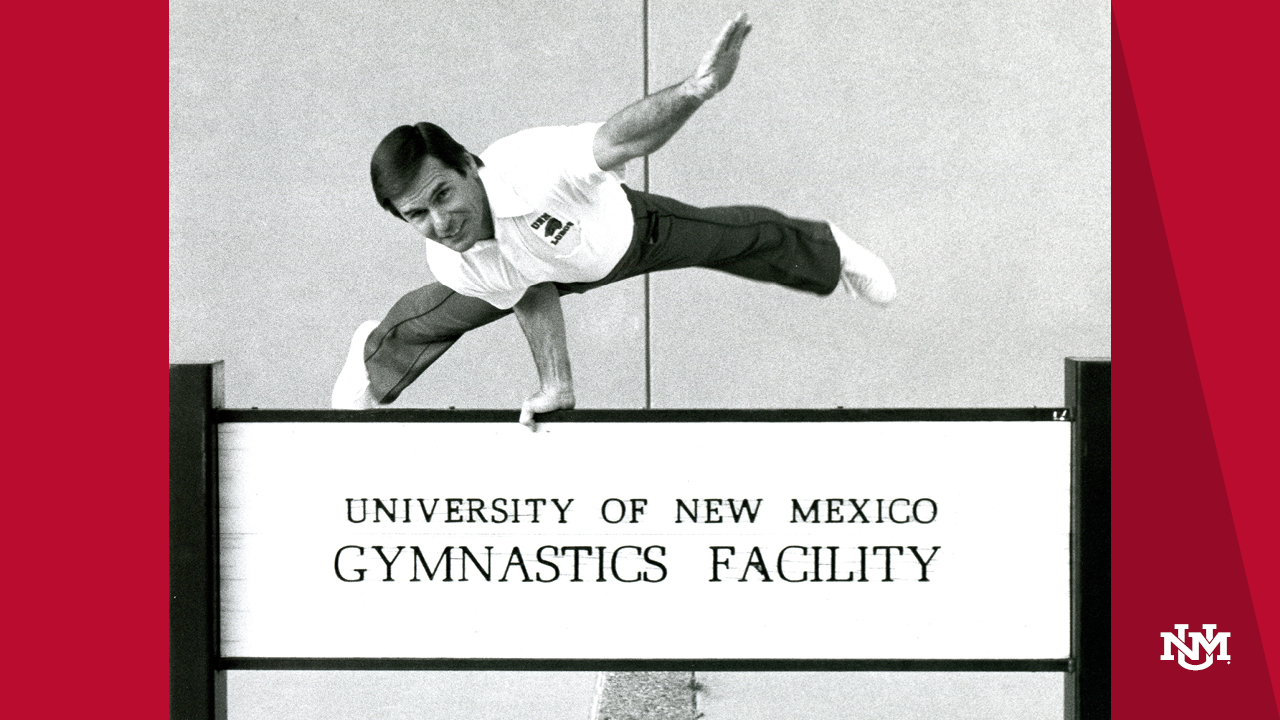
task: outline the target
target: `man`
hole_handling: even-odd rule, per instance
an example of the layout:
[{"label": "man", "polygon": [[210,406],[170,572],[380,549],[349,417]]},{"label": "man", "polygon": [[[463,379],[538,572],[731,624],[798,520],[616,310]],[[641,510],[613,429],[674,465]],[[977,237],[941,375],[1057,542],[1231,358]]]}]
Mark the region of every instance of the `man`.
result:
[{"label": "man", "polygon": [[383,323],[366,322],[355,332],[346,364],[333,391],[334,408],[366,409],[388,404],[464,332],[514,312],[530,346],[540,381],[540,389],[523,403],[520,422],[534,429],[535,414],[574,407],[575,401],[560,297],[646,273],[690,266],[706,267],[822,295],[830,294],[837,284],[877,304],[889,303],[897,290],[884,262],[829,223],[800,220],[758,207],[693,208],[673,200],[629,189],[615,175],[628,161],[658,151],[702,104],[726,87],[736,70],[742,44],[752,27],[743,13],[729,22],[690,78],[632,104],[602,124],[528,130],[498,141],[477,158],[437,126],[425,123],[397,128],[378,145],[370,167],[378,203],[426,237],[428,263],[439,282],[413,291],[397,302]]}]

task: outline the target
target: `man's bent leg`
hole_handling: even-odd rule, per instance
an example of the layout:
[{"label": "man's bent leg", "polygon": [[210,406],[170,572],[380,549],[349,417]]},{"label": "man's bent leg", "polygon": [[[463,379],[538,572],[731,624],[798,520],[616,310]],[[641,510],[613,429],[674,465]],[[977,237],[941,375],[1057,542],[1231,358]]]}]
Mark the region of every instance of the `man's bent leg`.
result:
[{"label": "man's bent leg", "polygon": [[381,403],[390,403],[466,332],[492,322],[508,314],[512,310],[500,310],[482,300],[459,294],[438,283],[433,283],[407,293],[395,304],[381,323],[369,335],[364,347],[364,357],[372,396]]},{"label": "man's bent leg", "polygon": [[335,409],[352,409],[359,410],[376,408],[379,404],[371,393],[368,373],[364,361],[364,349],[367,338],[378,325],[377,321],[367,321],[359,326],[351,339],[346,360],[332,391],[331,398],[331,407]]}]

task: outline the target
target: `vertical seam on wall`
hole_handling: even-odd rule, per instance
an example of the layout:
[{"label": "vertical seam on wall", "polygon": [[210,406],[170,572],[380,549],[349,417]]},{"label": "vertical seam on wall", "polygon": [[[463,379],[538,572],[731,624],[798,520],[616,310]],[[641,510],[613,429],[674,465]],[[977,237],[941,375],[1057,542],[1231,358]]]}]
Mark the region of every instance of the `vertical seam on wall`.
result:
[{"label": "vertical seam on wall", "polygon": [[[644,293],[645,400],[644,408],[647,410],[652,408],[652,371],[650,293],[650,275],[646,273],[643,281]],[[645,97],[649,96],[649,0],[642,0],[642,90]],[[647,193],[650,189],[650,174],[649,155],[643,157],[643,191]]]}]

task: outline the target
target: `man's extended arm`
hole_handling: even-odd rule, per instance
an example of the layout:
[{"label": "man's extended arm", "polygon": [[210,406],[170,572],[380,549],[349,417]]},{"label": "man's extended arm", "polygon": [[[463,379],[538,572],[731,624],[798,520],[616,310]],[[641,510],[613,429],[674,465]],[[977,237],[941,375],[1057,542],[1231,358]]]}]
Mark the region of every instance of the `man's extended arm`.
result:
[{"label": "man's extended arm", "polygon": [[572,409],[575,403],[563,313],[559,293],[553,283],[543,283],[530,287],[513,309],[534,357],[540,384],[539,391],[524,401],[519,422],[534,430],[534,415],[561,409]]},{"label": "man's extended arm", "polygon": [[[640,100],[612,116],[597,132],[593,141],[593,156],[600,169],[614,170],[629,160],[657,151],[675,133],[701,104],[728,85],[737,67],[742,44],[752,27],[744,14],[740,14],[725,26],[712,49],[704,56],[695,73],[683,82]],[[531,286],[513,310],[530,346],[539,376],[540,390],[523,402],[520,423],[535,429],[535,414],[574,408],[575,402],[563,315],[558,291],[552,282]]]},{"label": "man's extended arm", "polygon": [[727,86],[736,70],[742,44],[752,28],[745,14],[741,13],[725,26],[712,49],[705,55],[693,75],[681,82],[644,98],[613,115],[595,134],[593,150],[596,163],[602,170],[613,170],[621,167],[628,161],[654,152],[665,144],[701,104]]}]

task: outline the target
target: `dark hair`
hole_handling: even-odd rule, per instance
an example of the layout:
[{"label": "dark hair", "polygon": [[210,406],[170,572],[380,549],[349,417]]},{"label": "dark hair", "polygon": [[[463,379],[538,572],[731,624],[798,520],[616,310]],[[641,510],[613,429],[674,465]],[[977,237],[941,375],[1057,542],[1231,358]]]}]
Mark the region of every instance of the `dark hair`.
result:
[{"label": "dark hair", "polygon": [[461,174],[467,174],[467,156],[471,158],[477,167],[483,166],[483,161],[452,138],[445,130],[431,123],[420,122],[413,126],[403,125],[396,128],[387,135],[375,149],[371,163],[371,179],[377,201],[386,210],[397,217],[403,219],[391,200],[411,185],[427,157],[436,157],[447,167]]}]

